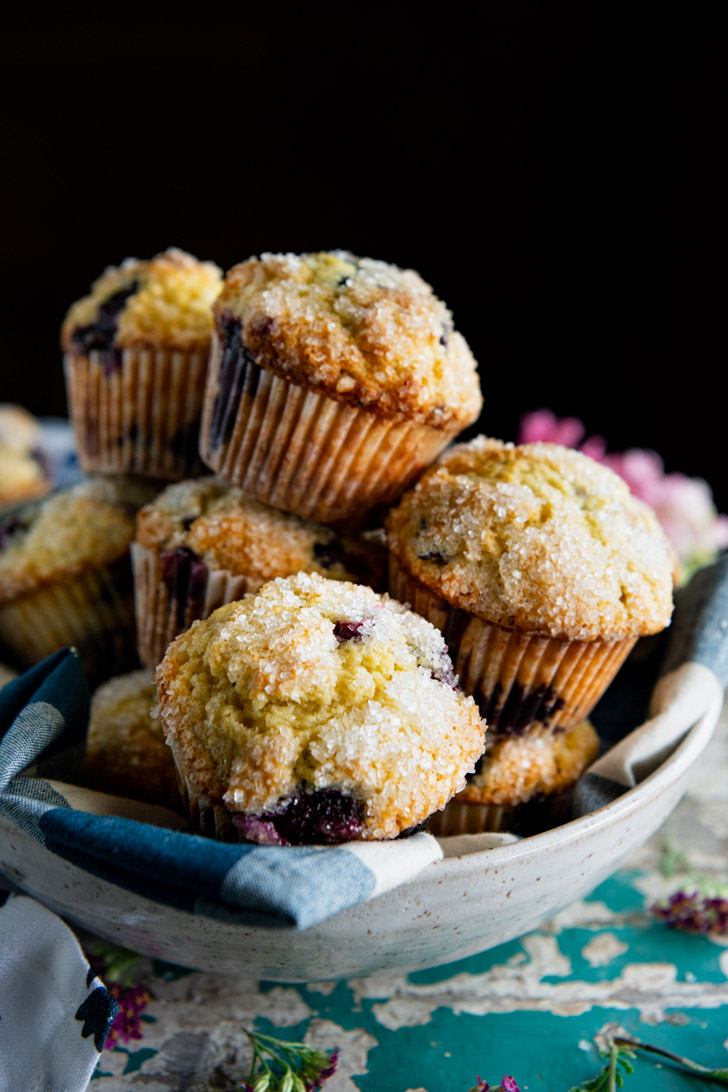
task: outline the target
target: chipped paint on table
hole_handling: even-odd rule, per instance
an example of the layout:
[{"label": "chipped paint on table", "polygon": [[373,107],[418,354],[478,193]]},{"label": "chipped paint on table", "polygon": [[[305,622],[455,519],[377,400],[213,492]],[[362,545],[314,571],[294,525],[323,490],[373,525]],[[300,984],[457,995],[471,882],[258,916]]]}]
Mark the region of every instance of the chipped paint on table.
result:
[{"label": "chipped paint on table", "polygon": [[[141,975],[153,996],[143,1019],[144,1039],[103,1053],[90,1092],[204,1092],[227,1089],[247,1076],[250,1054],[243,1025],[328,1049],[340,1047],[339,1070],[324,1087],[331,1092],[467,1092],[478,1074],[496,1085],[504,1071],[515,1076],[523,1091],[565,1092],[599,1070],[594,1038],[611,1026],[711,1066],[728,1066],[728,943],[669,930],[648,915],[648,904],[677,886],[660,875],[658,861],[666,835],[670,835],[697,869],[728,880],[728,720],[725,709],[715,735],[693,776],[690,789],[665,829],[589,897],[565,909],[541,929],[487,952],[428,971],[308,985],[269,984],[183,971],[144,960]],[[641,1057],[625,1087],[632,1092],[664,1092],[713,1087]]]}]

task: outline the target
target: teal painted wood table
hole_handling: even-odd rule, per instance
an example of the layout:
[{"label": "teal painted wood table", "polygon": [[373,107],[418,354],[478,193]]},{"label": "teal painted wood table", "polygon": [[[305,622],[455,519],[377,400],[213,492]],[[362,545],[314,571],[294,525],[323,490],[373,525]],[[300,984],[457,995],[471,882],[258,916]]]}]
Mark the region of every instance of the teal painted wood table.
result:
[{"label": "teal painted wood table", "polygon": [[[247,1077],[250,1053],[243,1026],[339,1051],[339,1071],[325,1084],[326,1092],[467,1092],[479,1075],[494,1087],[505,1073],[515,1077],[522,1092],[566,1092],[599,1071],[597,1042],[611,1031],[619,1031],[713,1067],[728,1066],[728,941],[687,934],[662,925],[648,908],[680,885],[683,875],[662,875],[666,840],[680,849],[695,870],[728,881],[728,717],[725,708],[715,735],[693,774],[689,791],[665,827],[623,868],[586,898],[570,906],[543,927],[509,944],[433,970],[344,981],[285,985],[204,974],[143,960],[137,971],[151,997],[138,1025],[142,1036],[103,1052],[90,1092],[204,1092],[229,1088]],[[629,1092],[675,1092],[716,1087],[641,1055],[624,1087]]]}]

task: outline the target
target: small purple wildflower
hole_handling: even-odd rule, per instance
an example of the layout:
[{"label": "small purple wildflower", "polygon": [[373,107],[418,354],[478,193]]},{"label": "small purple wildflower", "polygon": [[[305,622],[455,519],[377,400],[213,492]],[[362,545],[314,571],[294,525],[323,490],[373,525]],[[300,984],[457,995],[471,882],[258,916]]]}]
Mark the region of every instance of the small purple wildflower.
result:
[{"label": "small purple wildflower", "polygon": [[140,1018],[151,999],[148,989],[138,981],[138,966],[142,957],[112,943],[97,941],[93,952],[85,953],[92,971],[103,980],[110,995],[117,1001],[119,1010],[113,1021],[104,1047],[111,1051],[120,1040],[125,1043],[143,1038]]},{"label": "small purple wildflower", "polygon": [[706,895],[696,891],[689,892],[681,889],[673,894],[665,901],[653,904],[650,909],[652,914],[661,921],[673,928],[704,935],[728,936],[728,897],[721,895]]},{"label": "small purple wildflower", "polygon": [[500,1085],[492,1089],[488,1082],[483,1080],[480,1076],[476,1076],[476,1085],[471,1088],[468,1092],[520,1092],[518,1085],[513,1077],[504,1074]]},{"label": "small purple wildflower", "polygon": [[105,1044],[106,1050],[111,1050],[120,1040],[126,1043],[132,1040],[137,1040],[143,1037],[140,1018],[147,1006],[150,999],[150,995],[146,987],[140,984],[130,987],[124,987],[117,983],[112,983],[107,987],[112,997],[118,1002],[119,1011],[113,1021]]},{"label": "small purple wildflower", "polygon": [[330,1061],[329,1065],[322,1069],[319,1075],[319,1080],[320,1084],[315,1086],[317,1087],[335,1073],[338,1065],[339,1051],[337,1047],[330,1055]]}]

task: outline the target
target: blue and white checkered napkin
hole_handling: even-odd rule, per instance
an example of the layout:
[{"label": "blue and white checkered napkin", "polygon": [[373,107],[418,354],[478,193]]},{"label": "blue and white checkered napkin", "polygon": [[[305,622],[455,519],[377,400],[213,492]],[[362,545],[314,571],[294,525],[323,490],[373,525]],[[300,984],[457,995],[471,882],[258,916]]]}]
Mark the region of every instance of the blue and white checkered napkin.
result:
[{"label": "blue and white checkered napkin", "polygon": [[[113,815],[100,815],[74,808],[57,781],[50,783],[45,776],[63,777],[62,762],[82,743],[88,718],[88,693],[82,669],[73,650],[60,650],[0,691],[0,812],[52,852],[95,875],[134,892],[179,909],[249,925],[292,925],[303,929],[400,884],[443,855],[437,840],[425,833],[388,843],[359,842],[335,847],[269,847],[220,843],[191,834]],[[39,760],[39,777],[23,776],[22,770]]]}]

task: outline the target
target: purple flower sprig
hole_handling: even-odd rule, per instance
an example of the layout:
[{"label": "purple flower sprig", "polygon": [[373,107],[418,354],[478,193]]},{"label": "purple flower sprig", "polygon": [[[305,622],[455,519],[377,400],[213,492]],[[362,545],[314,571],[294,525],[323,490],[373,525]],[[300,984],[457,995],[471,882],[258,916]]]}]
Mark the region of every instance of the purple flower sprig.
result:
[{"label": "purple flower sprig", "polygon": [[145,1010],[152,996],[143,984],[129,987],[124,987],[117,983],[113,983],[107,986],[109,992],[119,1005],[119,1010],[113,1021],[106,1041],[105,1048],[110,1051],[120,1041],[127,1043],[131,1040],[140,1040],[143,1036],[140,1017]]},{"label": "purple flower sprig", "polygon": [[287,1041],[263,1034],[243,1029],[253,1048],[253,1056],[250,1073],[246,1082],[234,1092],[316,1092],[336,1070],[338,1062],[338,1049],[328,1052],[317,1050],[304,1043]]},{"label": "purple flower sprig", "polygon": [[666,899],[655,903],[650,907],[650,911],[656,918],[672,928],[703,935],[728,936],[728,894],[717,889],[712,893],[707,893],[698,889],[686,890],[681,888]]},{"label": "purple flower sprig", "polygon": [[104,1048],[111,1051],[120,1041],[124,1043],[143,1038],[141,1016],[151,999],[150,991],[137,980],[141,955],[109,942],[97,941],[87,957],[92,970],[103,980],[111,996],[117,1001],[118,1011],[111,1025]]},{"label": "purple flower sprig", "polygon": [[717,881],[695,869],[685,854],[668,837],[663,847],[660,862],[661,875],[669,879],[682,872],[680,886],[666,898],[653,903],[649,908],[652,915],[660,921],[673,928],[692,933],[714,936],[728,936],[728,884]]},{"label": "purple flower sprig", "polygon": [[488,1082],[483,1080],[478,1076],[476,1079],[476,1085],[468,1091],[471,1092],[520,1092],[518,1085],[513,1077],[504,1074],[501,1083],[497,1086],[491,1086]]}]

